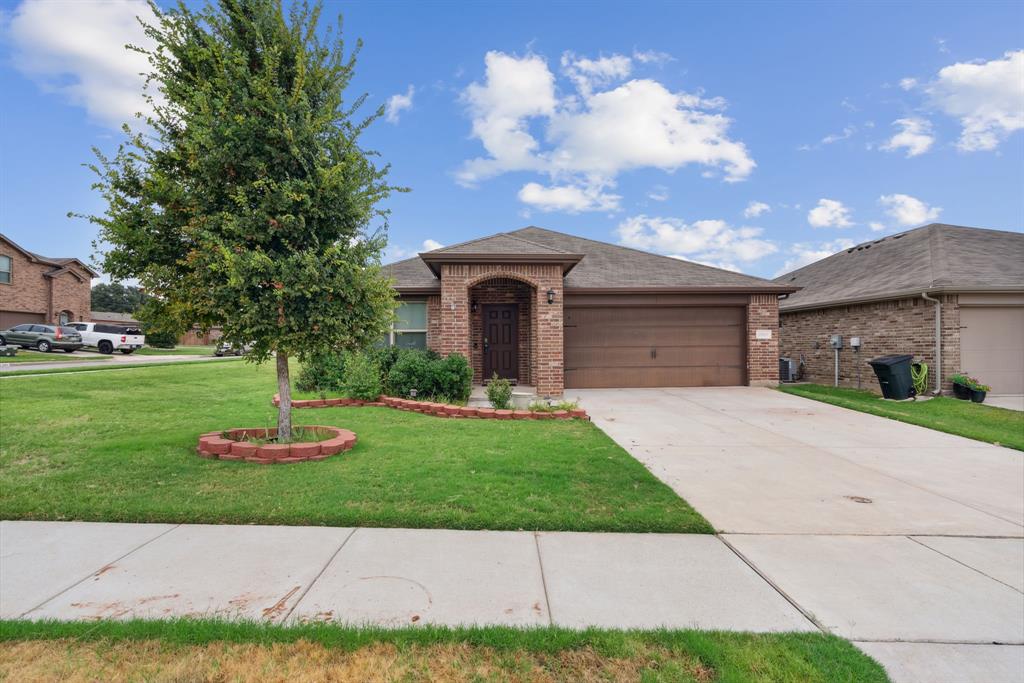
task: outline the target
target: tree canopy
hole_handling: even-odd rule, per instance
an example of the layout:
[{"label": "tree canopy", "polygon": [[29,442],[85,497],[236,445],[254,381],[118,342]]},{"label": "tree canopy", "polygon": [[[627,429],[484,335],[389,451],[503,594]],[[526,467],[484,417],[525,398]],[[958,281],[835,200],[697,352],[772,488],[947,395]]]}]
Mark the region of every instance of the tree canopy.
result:
[{"label": "tree canopy", "polygon": [[91,310],[98,311],[125,313],[134,313],[139,309],[147,298],[144,292],[139,287],[115,283],[99,283],[91,288]]},{"label": "tree canopy", "polygon": [[[287,360],[327,348],[360,348],[380,338],[392,320],[395,296],[379,265],[386,237],[387,213],[379,205],[395,188],[386,181],[389,169],[358,144],[362,133],[384,110],[357,117],[366,95],[345,99],[361,44],[346,55],[341,36],[319,28],[321,6],[295,2],[286,16],[279,0],[221,0],[195,11],[182,4],[166,12],[154,6],[157,22],[144,28],[156,45],[153,49],[131,48],[147,54],[151,68],[146,91],[151,110],[141,131],[124,128],[126,139],[111,159],[97,151],[97,188],[108,202],[105,214],[90,217],[99,227],[99,244],[110,245],[102,255],[103,269],[116,279],[136,278],[148,293],[145,318],[171,330],[220,325],[227,340],[252,344],[251,360],[262,361],[276,353],[280,383],[288,380]],[[283,386],[279,427],[287,437],[290,406]]]}]

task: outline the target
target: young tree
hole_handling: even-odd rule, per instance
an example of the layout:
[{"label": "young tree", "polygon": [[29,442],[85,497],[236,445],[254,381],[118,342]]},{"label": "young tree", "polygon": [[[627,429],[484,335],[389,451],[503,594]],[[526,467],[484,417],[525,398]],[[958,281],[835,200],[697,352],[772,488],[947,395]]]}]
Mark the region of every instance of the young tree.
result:
[{"label": "young tree", "polygon": [[260,363],[275,354],[280,400],[278,438],[291,437],[289,359],[327,348],[353,349],[365,346],[384,335],[394,314],[394,293],[380,269],[380,253],[385,244],[387,212],[376,207],[396,188],[385,182],[389,166],[377,166],[359,143],[361,133],[384,109],[361,119],[355,116],[366,95],[347,103],[342,96],[351,79],[360,45],[346,57],[340,37],[317,30],[321,6],[295,2],[286,18],[279,0],[221,0],[196,12],[181,4],[167,13],[152,5],[158,21],[144,28],[156,45],[153,49],[131,48],[147,54],[151,67],[146,90],[152,112],[142,133],[123,128],[127,138],[113,158],[99,157],[97,187],[109,204],[104,215],[91,217],[109,248],[103,255],[103,269],[116,279],[136,278],[151,296],[146,305],[146,319],[163,321],[167,330],[222,325],[226,340],[254,345],[249,358]]}]

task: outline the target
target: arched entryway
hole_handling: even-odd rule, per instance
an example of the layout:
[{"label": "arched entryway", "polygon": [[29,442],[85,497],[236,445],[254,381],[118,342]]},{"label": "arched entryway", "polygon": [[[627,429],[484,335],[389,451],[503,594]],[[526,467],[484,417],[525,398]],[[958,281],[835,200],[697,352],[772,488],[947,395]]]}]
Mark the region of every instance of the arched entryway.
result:
[{"label": "arched entryway", "polygon": [[536,288],[526,281],[507,275],[499,275],[481,280],[469,287],[470,315],[470,358],[474,373],[474,383],[483,383],[495,374],[523,385],[534,384],[533,351],[535,344],[536,314],[535,306]]}]

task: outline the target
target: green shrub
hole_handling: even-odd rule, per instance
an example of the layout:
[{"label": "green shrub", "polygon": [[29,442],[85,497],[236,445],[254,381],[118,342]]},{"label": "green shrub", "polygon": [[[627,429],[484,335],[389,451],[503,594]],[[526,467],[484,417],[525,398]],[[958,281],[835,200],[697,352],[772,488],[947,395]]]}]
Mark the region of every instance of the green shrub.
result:
[{"label": "green shrub", "polygon": [[163,332],[150,331],[145,332],[145,341],[146,345],[156,348],[160,348],[173,349],[176,345],[178,341],[178,337],[171,332],[161,331]]},{"label": "green shrub", "polygon": [[296,383],[296,387],[299,391],[316,392],[322,395],[331,392],[341,391],[343,387],[345,371],[345,354],[341,352],[330,350],[315,353],[304,359]]},{"label": "green shrub", "polygon": [[472,385],[472,370],[466,358],[459,354],[451,354],[444,358],[432,351],[407,350],[398,351],[397,358],[386,374],[384,385],[387,393],[394,396],[407,397],[411,395],[411,391],[415,389],[418,398],[424,399],[428,397],[446,397],[454,402],[465,402],[469,397]]},{"label": "green shrub", "polygon": [[376,401],[382,393],[381,374],[379,365],[370,352],[359,352],[346,355],[344,363],[344,377],[342,385],[342,390],[347,397],[368,401]]},{"label": "green shrub", "polygon": [[494,409],[506,410],[510,408],[512,392],[512,387],[511,383],[508,379],[500,378],[495,372],[486,388],[486,395]]}]

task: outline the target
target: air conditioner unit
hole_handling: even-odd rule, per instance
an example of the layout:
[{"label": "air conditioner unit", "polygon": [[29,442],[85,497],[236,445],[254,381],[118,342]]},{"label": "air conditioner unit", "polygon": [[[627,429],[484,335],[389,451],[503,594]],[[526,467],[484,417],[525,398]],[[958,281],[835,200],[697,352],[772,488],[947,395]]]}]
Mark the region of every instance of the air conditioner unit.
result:
[{"label": "air conditioner unit", "polygon": [[790,358],[783,357],[779,359],[779,376],[780,382],[795,382],[798,370],[798,366],[796,361]]}]

